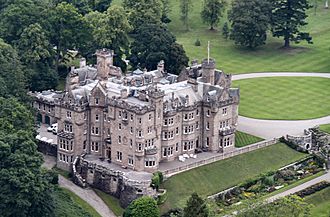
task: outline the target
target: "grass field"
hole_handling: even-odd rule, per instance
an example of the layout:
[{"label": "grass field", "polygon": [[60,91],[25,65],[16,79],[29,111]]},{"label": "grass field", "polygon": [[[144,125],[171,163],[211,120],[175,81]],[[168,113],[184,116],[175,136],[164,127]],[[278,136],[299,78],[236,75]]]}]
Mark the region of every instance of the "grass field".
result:
[{"label": "grass field", "polygon": [[313,204],[314,206],[311,210],[311,216],[314,217],[329,217],[330,215],[330,187],[327,188],[315,193],[305,198],[306,202]]},{"label": "grass field", "polygon": [[235,147],[244,147],[244,146],[259,142],[264,140],[264,139],[248,134],[243,132],[237,131],[236,130],[235,137]]},{"label": "grass field", "polygon": [[185,172],[181,173],[170,178],[165,182],[163,187],[167,189],[168,193],[168,199],[162,207],[162,211],[165,211],[171,208],[184,206],[187,199],[194,191],[204,197],[208,196],[238,184],[247,179],[252,178],[264,172],[275,170],[281,167],[304,157],[306,155],[295,151],[283,144],[277,144],[268,147],[220,161]]},{"label": "grass field", "polygon": [[57,188],[54,193],[55,207],[55,216],[58,217],[100,217],[102,216],[98,214],[96,210],[78,196],[72,192],[66,189],[61,188]]},{"label": "grass field", "polygon": [[233,86],[240,87],[241,99],[239,109],[239,114],[248,117],[264,119],[292,120],[296,120],[317,118],[330,115],[330,79],[313,77],[274,77],[270,78],[258,78],[235,81]]},{"label": "grass field", "polygon": [[102,199],[109,208],[111,210],[118,216],[122,216],[124,211],[124,209],[120,206],[119,201],[118,199],[97,189],[94,189],[95,193]]},{"label": "grass field", "polygon": [[[203,0],[197,0],[193,1],[193,10],[190,16],[190,31],[186,32],[180,18],[180,0],[170,0],[170,5],[171,9],[170,18],[172,21],[169,25],[170,30],[175,34],[179,43],[183,45],[190,59],[190,60],[197,59],[201,60],[207,56],[207,41],[211,41],[211,57],[215,59],[217,63],[217,68],[222,68],[225,72],[234,74],[250,72],[277,71],[295,71],[318,72],[330,72],[330,61],[328,61],[330,53],[330,24],[330,10],[323,9],[324,1],[318,0],[318,6],[316,15],[314,15],[314,9],[309,10],[308,26],[304,27],[312,35],[314,44],[302,43],[298,45],[293,45],[294,49],[288,50],[279,49],[283,43],[282,39],[274,38],[271,36],[268,37],[267,44],[253,51],[240,48],[234,45],[232,40],[224,40],[221,34],[221,30],[226,18],[223,18],[219,26],[216,31],[209,31],[207,25],[203,24],[201,19],[200,14],[202,8]],[[197,38],[203,44],[197,48],[194,44]],[[113,0],[114,4],[120,4],[121,0]],[[226,1],[231,3],[231,0]],[[314,1],[310,0],[311,4]]]},{"label": "grass field", "polygon": [[323,124],[325,125],[320,125],[320,130],[324,131],[325,132],[330,133],[330,124]]}]

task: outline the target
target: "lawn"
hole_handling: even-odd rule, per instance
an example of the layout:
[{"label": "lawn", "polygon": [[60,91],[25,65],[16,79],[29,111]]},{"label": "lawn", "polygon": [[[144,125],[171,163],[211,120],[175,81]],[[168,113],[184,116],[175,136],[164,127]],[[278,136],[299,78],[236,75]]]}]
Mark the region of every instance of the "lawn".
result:
[{"label": "lawn", "polygon": [[274,145],[251,152],[220,161],[178,174],[170,178],[165,182],[163,187],[168,190],[168,199],[162,207],[162,211],[165,211],[171,208],[178,207],[183,207],[187,199],[194,191],[204,197],[208,196],[238,184],[250,178],[255,177],[261,173],[278,169],[288,164],[298,160],[306,156],[306,155],[295,151],[283,144],[279,143],[279,144]]},{"label": "lawn", "polygon": [[97,189],[94,189],[95,193],[102,199],[109,208],[111,210],[118,216],[122,216],[124,211],[124,209],[120,206],[119,201],[118,199],[112,196]]},{"label": "lawn", "polygon": [[306,202],[313,204],[314,206],[311,210],[311,216],[316,217],[329,217],[330,215],[330,187],[329,187],[325,189],[324,189],[309,196],[305,198]]},{"label": "lawn", "polygon": [[308,77],[274,77],[270,78],[257,78],[234,81],[233,85],[240,88],[241,98],[239,109],[239,114],[243,116],[262,119],[293,120],[297,120],[317,118],[330,115],[330,79],[326,78]]},{"label": "lawn", "polygon": [[66,189],[60,188],[59,188],[54,191],[53,197],[54,195],[55,205],[55,216],[58,217],[101,217],[96,210],[78,196],[72,192]]},{"label": "lawn", "polygon": [[[170,29],[175,35],[179,43],[183,45],[186,52],[191,60],[196,59],[201,60],[207,57],[207,41],[211,42],[211,57],[215,59],[217,63],[217,67],[222,69],[228,73],[234,74],[250,72],[279,71],[295,71],[318,72],[330,72],[330,63],[328,60],[330,53],[329,37],[330,33],[330,11],[323,8],[324,0],[318,0],[318,6],[316,15],[314,15],[314,9],[310,9],[308,13],[310,15],[308,19],[309,24],[305,29],[311,33],[313,40],[313,44],[302,43],[298,45],[293,45],[293,50],[286,50],[280,49],[283,43],[282,39],[274,38],[269,36],[266,45],[251,51],[234,46],[233,41],[222,39],[221,30],[226,18],[223,18],[219,26],[216,31],[209,31],[207,25],[203,24],[200,16],[203,0],[197,0],[193,1],[193,10],[190,16],[190,31],[185,31],[184,27],[180,19],[180,0],[169,0],[171,9],[170,18],[173,21],[168,25]],[[198,38],[202,43],[200,47],[196,47],[194,43]],[[112,4],[120,4],[121,0],[114,0]]]},{"label": "lawn", "polygon": [[235,147],[242,147],[259,142],[265,140],[263,139],[243,132],[237,131],[236,131],[235,136]]},{"label": "lawn", "polygon": [[330,134],[330,124],[323,124],[325,125],[320,125],[320,130]]}]

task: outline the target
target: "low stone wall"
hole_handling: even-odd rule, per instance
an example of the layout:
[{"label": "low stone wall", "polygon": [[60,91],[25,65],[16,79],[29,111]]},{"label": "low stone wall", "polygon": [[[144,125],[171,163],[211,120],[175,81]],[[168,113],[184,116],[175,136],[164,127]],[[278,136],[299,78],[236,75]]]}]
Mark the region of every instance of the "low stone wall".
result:
[{"label": "low stone wall", "polygon": [[96,164],[85,160],[81,158],[82,159],[76,161],[75,168],[75,177],[74,179],[76,184],[86,186],[88,185],[94,188],[96,188],[117,198],[118,198],[122,207],[127,207],[131,202],[139,197],[146,195],[153,197],[157,196],[156,190],[150,188],[151,180],[147,182],[143,181],[130,180],[120,171],[116,171]]},{"label": "low stone wall", "polygon": [[56,144],[52,144],[44,141],[38,140],[38,144],[37,142],[38,147],[38,151],[46,155],[48,155],[57,157],[57,146]]}]

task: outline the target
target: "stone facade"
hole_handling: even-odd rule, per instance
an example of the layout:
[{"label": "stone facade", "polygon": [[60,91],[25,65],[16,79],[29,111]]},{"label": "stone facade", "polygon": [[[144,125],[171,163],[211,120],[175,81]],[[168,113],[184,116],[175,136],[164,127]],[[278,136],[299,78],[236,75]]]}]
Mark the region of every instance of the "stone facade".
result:
[{"label": "stone facade", "polygon": [[41,93],[33,93],[36,99],[34,105],[37,110],[42,113],[44,109],[41,102],[49,102],[51,122],[58,122],[58,143],[57,166],[66,170],[70,170],[75,157],[84,154],[100,159],[106,162],[136,171],[155,172],[161,162],[173,161],[179,156],[185,154],[194,154],[196,150],[206,150],[214,152],[227,152],[233,150],[238,116],[239,92],[238,88],[231,88],[231,76],[215,69],[215,60],[203,60],[202,64],[195,63],[186,69],[178,76],[168,73],[164,71],[164,61],[160,62],[156,70],[152,71],[142,71],[138,69],[124,76],[119,68],[112,65],[114,52],[102,49],[96,52],[97,60],[97,68],[87,66],[85,58],[81,60],[80,68],[71,70],[66,81],[66,89],[62,94],[49,91]]}]

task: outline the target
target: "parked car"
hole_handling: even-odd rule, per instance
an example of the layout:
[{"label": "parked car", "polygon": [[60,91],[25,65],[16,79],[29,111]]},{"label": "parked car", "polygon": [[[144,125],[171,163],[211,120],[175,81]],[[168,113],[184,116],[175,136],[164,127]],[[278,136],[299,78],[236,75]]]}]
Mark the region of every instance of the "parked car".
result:
[{"label": "parked car", "polygon": [[56,135],[58,131],[58,125],[56,125],[52,130],[53,134],[55,134]]},{"label": "parked car", "polygon": [[49,132],[53,132],[54,127],[55,128],[57,128],[58,125],[59,124],[55,123],[53,124],[47,128],[48,133]]}]

